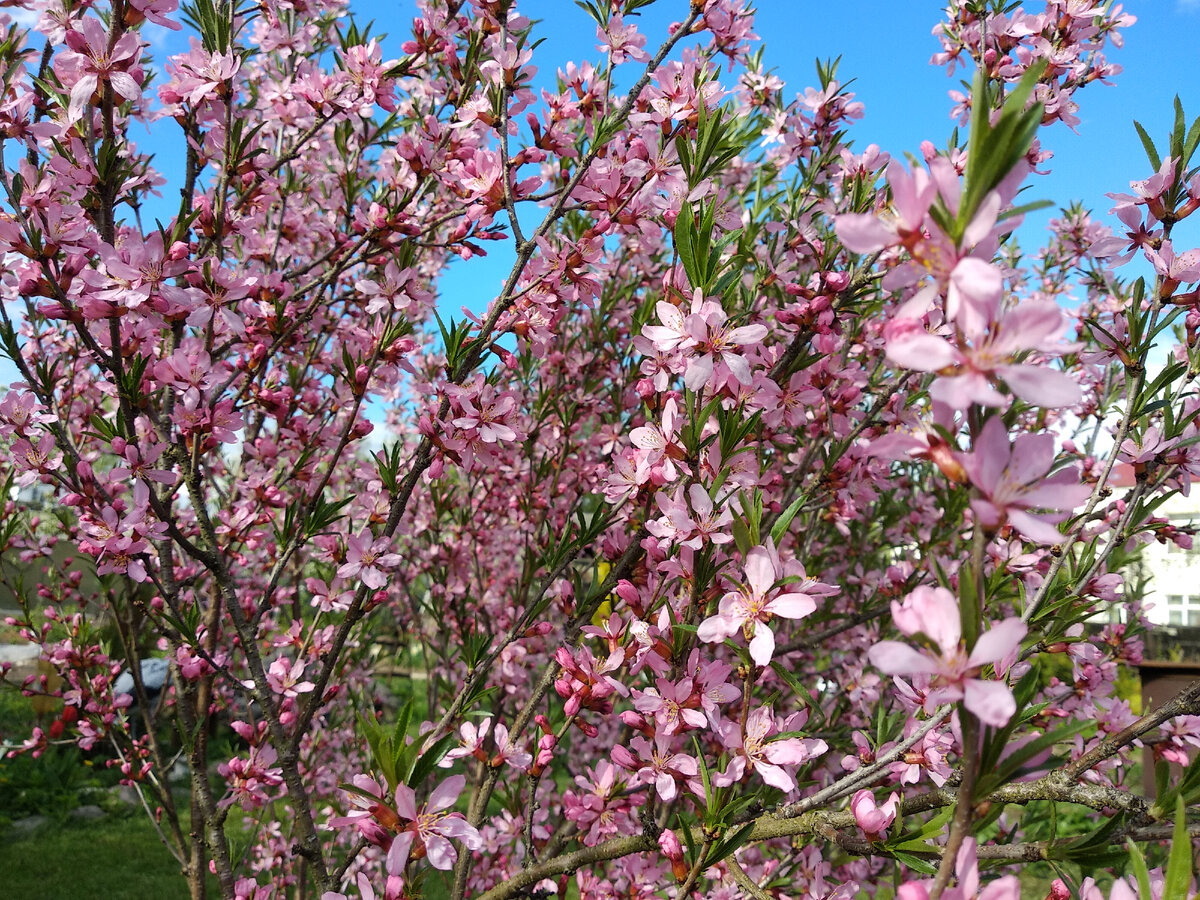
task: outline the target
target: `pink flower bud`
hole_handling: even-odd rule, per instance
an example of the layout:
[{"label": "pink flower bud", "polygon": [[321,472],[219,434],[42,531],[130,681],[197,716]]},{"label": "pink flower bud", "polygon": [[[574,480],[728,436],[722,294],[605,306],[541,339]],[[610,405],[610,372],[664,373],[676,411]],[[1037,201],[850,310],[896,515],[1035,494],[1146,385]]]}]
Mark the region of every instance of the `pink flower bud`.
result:
[{"label": "pink flower bud", "polygon": [[868,840],[875,841],[880,840],[896,817],[898,796],[894,791],[882,807],[877,806],[872,790],[863,789],[855,793],[851,801],[851,806],[856,822]]},{"label": "pink flower bud", "polygon": [[682,847],[678,838],[671,829],[665,829],[659,836],[659,847],[665,857],[671,862],[673,875],[679,883],[683,883],[687,878],[689,872],[684,856]]},{"label": "pink flower bud", "polygon": [[628,770],[633,771],[641,766],[641,760],[637,757],[627,748],[622,745],[618,745],[613,748],[610,754],[612,761],[619,766]]}]

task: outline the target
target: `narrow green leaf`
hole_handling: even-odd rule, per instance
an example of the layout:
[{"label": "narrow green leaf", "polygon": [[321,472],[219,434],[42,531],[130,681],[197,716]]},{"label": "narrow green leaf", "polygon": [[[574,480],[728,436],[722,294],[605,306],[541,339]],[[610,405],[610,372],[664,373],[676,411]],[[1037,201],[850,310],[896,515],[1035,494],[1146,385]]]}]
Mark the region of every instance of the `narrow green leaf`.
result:
[{"label": "narrow green leaf", "polygon": [[1182,797],[1177,796],[1175,806],[1175,824],[1165,877],[1162,900],[1188,900],[1188,894],[1193,872],[1193,857],[1192,844],[1188,834],[1186,819],[1186,808]]},{"label": "narrow green leaf", "polygon": [[745,824],[731,835],[726,837],[712,847],[705,862],[705,867],[714,865],[730,856],[747,840],[754,827],[754,822]]},{"label": "narrow green leaf", "polygon": [[936,873],[937,867],[931,862],[906,852],[893,852],[891,856],[909,869],[920,874],[928,875],[932,875]]},{"label": "narrow green leaf", "polygon": [[713,793],[710,774],[704,752],[697,738],[693,735],[693,744],[700,771],[706,804],[706,823],[710,815],[714,815],[719,811],[715,809],[715,798]]},{"label": "narrow green leaf", "polygon": [[792,522],[795,517],[804,503],[805,498],[803,495],[799,497],[783,511],[771,530],[771,540],[778,546],[782,538],[786,533]]},{"label": "narrow green leaf", "polygon": [[1156,173],[1161,166],[1161,160],[1153,141],[1142,125],[1135,120],[1133,124],[1140,138],[1143,148],[1152,167]]},{"label": "narrow green leaf", "polygon": [[1152,896],[1149,874],[1145,859],[1140,849],[1131,838],[1127,843],[1129,851],[1129,858],[1130,864],[1134,871],[1138,885],[1138,897],[1143,898],[1148,898]]}]

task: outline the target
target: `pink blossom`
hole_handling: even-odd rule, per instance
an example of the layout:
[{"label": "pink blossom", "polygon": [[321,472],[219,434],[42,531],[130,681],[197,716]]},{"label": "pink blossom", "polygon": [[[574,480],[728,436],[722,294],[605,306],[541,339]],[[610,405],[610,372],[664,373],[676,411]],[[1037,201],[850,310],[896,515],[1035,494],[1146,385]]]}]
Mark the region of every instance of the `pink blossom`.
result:
[{"label": "pink blossom", "polygon": [[76,26],[66,31],[65,40],[69,50],[55,58],[55,68],[64,85],[70,87],[70,101],[67,113],[68,123],[74,123],[82,117],[84,108],[105,83],[110,84],[114,94],[125,100],[138,100],[141,96],[140,81],[143,73],[137,63],[141,52],[141,43],[135,31],[125,31],[110,48],[109,34],[98,18],[86,15],[76,21]]},{"label": "pink blossom", "polygon": [[718,613],[703,620],[696,633],[700,640],[710,643],[723,641],[740,631],[748,641],[751,658],[760,666],[768,665],[774,653],[775,637],[769,623],[774,616],[791,619],[805,618],[817,609],[816,598],[834,593],[837,589],[801,575],[800,584],[776,585],[785,575],[773,543],[750,549],[743,566],[746,582],[737,590],[726,593],[720,601]]},{"label": "pink blossom", "polygon": [[385,537],[375,538],[367,528],[347,539],[347,561],[338,569],[337,576],[347,579],[357,577],[369,588],[376,590],[386,587],[389,570],[400,564],[401,558],[398,554],[387,551],[391,541]]},{"label": "pink blossom", "polygon": [[665,731],[655,733],[653,744],[642,736],[636,736],[631,740],[632,753],[621,746],[614,747],[611,754],[614,762],[629,770],[636,770],[635,777],[638,783],[646,785],[653,784],[659,797],[668,803],[677,796],[677,781],[686,781],[695,778],[699,772],[696,760],[689,755],[671,752],[672,737]]},{"label": "pink blossom", "polygon": [[724,745],[732,757],[725,771],[714,776],[715,783],[722,785],[734,784],[741,780],[748,769],[752,767],[766,784],[786,792],[793,791],[797,785],[790,770],[825,752],[828,748],[823,740],[789,738],[767,741],[768,736],[777,730],[772,707],[764,706],[752,711],[746,720],[744,733],[737,722],[726,720],[719,722],[718,731]]},{"label": "pink blossom", "polygon": [[29,439],[21,438],[14,442],[9,452],[15,466],[21,473],[16,480],[17,486],[27,486],[39,480],[47,480],[52,472],[62,467],[62,454],[58,452],[53,435],[44,432],[38,439],[36,446]]},{"label": "pink blossom", "polygon": [[[1088,498],[1092,488],[1080,482],[1077,467],[1062,468],[1051,474],[1055,457],[1055,441],[1051,434],[1020,434],[1011,445],[1001,417],[995,416],[988,420],[977,439],[973,451],[962,459],[970,482],[984,495],[970,501],[982,527],[995,530],[1007,522],[1028,539],[1038,544],[1060,544],[1065,537],[1053,524]],[[1051,510],[1055,513],[1031,514],[1035,509]]]},{"label": "pink blossom", "polygon": [[871,214],[845,214],[835,218],[838,236],[847,249],[855,253],[871,253],[897,243],[901,243],[920,236],[925,218],[937,192],[936,186],[925,170],[919,169],[910,172],[899,160],[893,159],[887,167],[886,176],[893,197],[889,216],[882,217]]},{"label": "pink blossom", "polygon": [[[280,656],[271,663],[267,673],[267,681],[273,692],[286,697],[295,697],[301,693],[311,692],[315,686],[311,681],[301,681],[307,663],[302,659],[297,659],[291,665],[285,657]],[[243,683],[248,689],[253,689],[255,685],[251,679]]]},{"label": "pink blossom", "polygon": [[223,53],[207,52],[195,38],[190,38],[189,52],[171,57],[166,66],[170,79],[158,89],[160,100],[169,108],[185,103],[193,107],[204,102],[213,102],[228,93],[227,85],[240,71],[241,59],[231,48]]},{"label": "pink blossom", "polygon": [[[974,837],[966,837],[957,855],[955,869],[957,876],[957,886],[948,888],[940,895],[947,900],[1020,900],[1020,883],[1016,875],[1006,875],[981,887],[978,871],[976,841]],[[928,900],[933,881],[909,881],[900,887],[897,896],[898,900]]]},{"label": "pink blossom", "polygon": [[699,699],[694,693],[694,684],[691,678],[684,678],[677,682],[673,682],[661,677],[656,682],[656,687],[634,692],[634,706],[639,712],[654,716],[657,727],[667,736],[689,728],[704,728],[708,723],[707,717],[698,709]]},{"label": "pink blossom", "polygon": [[868,840],[874,841],[881,840],[898,815],[899,797],[894,791],[890,794],[887,801],[881,806],[877,805],[872,791],[864,789],[855,793],[851,800],[851,807],[856,823]]},{"label": "pink blossom", "polygon": [[453,775],[434,789],[424,807],[418,811],[414,791],[405,784],[398,784],[395,791],[395,809],[400,819],[409,823],[394,839],[387,853],[386,867],[389,874],[402,875],[413,848],[422,849],[433,867],[442,870],[451,870],[458,854],[450,839],[460,840],[468,850],[482,850],[483,842],[478,831],[470,825],[461,813],[445,811],[454,806],[467,781],[463,775]]},{"label": "pink blossom", "polygon": [[677,443],[679,420],[678,406],[674,397],[669,397],[663,404],[661,425],[650,424],[633,429],[630,433],[630,439],[634,446],[643,451],[645,455],[638,457],[651,466],[660,465],[665,479],[669,482],[674,481],[677,476],[674,460],[683,458],[684,454],[683,449]]},{"label": "pink blossom", "polygon": [[951,272],[946,313],[957,323],[957,335],[950,341],[926,332],[915,319],[899,319],[889,323],[886,333],[888,358],[902,367],[938,374],[930,390],[931,397],[956,409],[966,409],[971,403],[1000,407],[1008,403],[992,382],[1001,380],[1015,395],[1031,403],[1052,408],[1075,405],[1082,397],[1079,387],[1067,374],[1044,366],[1014,361],[1016,357],[1028,351],[1049,351],[1070,349],[1057,343],[1066,325],[1058,305],[1049,301],[1024,301],[1009,311],[1002,311],[1003,285],[997,268],[980,260],[964,259]]},{"label": "pink blossom", "polygon": [[689,339],[688,362],[684,377],[685,385],[693,391],[699,391],[713,378],[715,364],[719,360],[736,381],[744,385],[752,384],[750,364],[742,352],[742,348],[761,343],[768,333],[766,326],[759,324],[731,328],[725,311],[714,301],[706,300],[697,312],[687,317],[685,325]]},{"label": "pink blossom", "polygon": [[596,47],[602,52],[610,54],[612,66],[619,65],[629,59],[639,62],[647,62],[650,58],[644,49],[646,37],[638,32],[635,24],[626,25],[620,13],[613,13],[610,17],[606,28],[597,27],[597,39],[601,42]]},{"label": "pink blossom", "polygon": [[924,634],[932,643],[932,648],[919,651],[904,643],[887,640],[874,644],[867,653],[871,663],[885,673],[893,675],[929,675],[934,688],[928,692],[925,705],[927,713],[944,703],[962,700],[966,708],[987,725],[998,727],[1007,723],[1017,708],[1012,693],[1003,681],[982,679],[979,672],[985,664],[999,664],[1018,648],[1027,631],[1025,624],[1017,617],[1007,618],[982,634],[969,654],[962,642],[959,602],[946,588],[921,585],[910,593],[902,603],[891,602],[893,620],[901,632],[907,635]]}]

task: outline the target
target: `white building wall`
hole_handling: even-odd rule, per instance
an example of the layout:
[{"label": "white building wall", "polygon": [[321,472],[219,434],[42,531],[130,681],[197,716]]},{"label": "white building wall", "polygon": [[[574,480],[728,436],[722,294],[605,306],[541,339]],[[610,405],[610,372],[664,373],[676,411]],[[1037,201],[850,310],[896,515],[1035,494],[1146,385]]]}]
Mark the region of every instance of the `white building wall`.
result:
[{"label": "white building wall", "polygon": [[[1192,550],[1184,550],[1171,543],[1153,541],[1143,548],[1142,568],[1146,581],[1146,616],[1154,625],[1200,626],[1200,534],[1197,534]],[[1156,510],[1156,515],[1167,517],[1174,526],[1200,525],[1200,488],[1196,488],[1188,498],[1177,493]]]}]

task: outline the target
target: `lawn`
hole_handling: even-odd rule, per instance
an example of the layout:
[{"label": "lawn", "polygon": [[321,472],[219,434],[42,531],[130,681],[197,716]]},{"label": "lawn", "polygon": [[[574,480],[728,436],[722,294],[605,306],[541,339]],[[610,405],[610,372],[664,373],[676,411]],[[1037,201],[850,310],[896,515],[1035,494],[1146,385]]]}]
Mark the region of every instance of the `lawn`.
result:
[{"label": "lawn", "polygon": [[0,835],[0,892],[6,900],[152,900],[186,900],[188,893],[186,882],[177,863],[162,844],[148,819],[137,814],[119,818],[109,817],[95,821],[66,824],[48,824],[33,834],[17,838],[10,832]]},{"label": "lawn", "polygon": [[[121,773],[105,766],[102,753],[85,754],[73,747],[53,746],[37,760],[23,753],[7,759],[0,751],[0,898],[7,900],[169,900],[188,898],[187,886],[179,866],[141,810],[122,806],[110,793]],[[36,723],[30,700],[12,691],[0,691],[0,737],[18,745]],[[33,815],[45,816],[47,822],[29,835],[10,828],[11,822]],[[82,805],[101,805],[108,814],[96,820],[71,819],[70,811]]]}]

